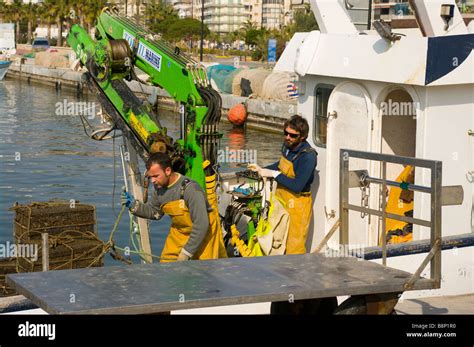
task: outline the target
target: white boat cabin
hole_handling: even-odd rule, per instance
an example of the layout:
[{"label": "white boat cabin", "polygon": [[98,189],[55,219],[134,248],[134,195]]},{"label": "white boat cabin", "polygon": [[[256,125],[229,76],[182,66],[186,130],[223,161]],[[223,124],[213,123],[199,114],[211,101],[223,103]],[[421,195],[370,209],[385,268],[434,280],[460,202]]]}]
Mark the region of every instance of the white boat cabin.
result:
[{"label": "white boat cabin", "polygon": [[[275,70],[296,73],[300,92],[297,112],[307,119],[311,128],[308,141],[319,151],[317,173],[313,187],[313,217],[307,246],[314,249],[339,218],[339,150],[343,148],[443,161],[442,186],[461,185],[464,191],[463,205],[442,207],[442,237],[473,232],[474,155],[474,35],[464,23],[454,1],[411,1],[412,8],[416,8],[419,28],[399,30],[384,36],[384,30],[359,31],[351,22],[342,0],[311,0],[311,6],[321,30],[308,33],[296,33],[276,65]],[[380,246],[381,232],[379,218],[366,216],[362,218],[359,212],[350,212],[350,245]],[[428,194],[414,193],[413,215],[417,218],[430,219],[430,198]],[[350,170],[367,169],[370,176],[381,177],[379,163],[365,161],[351,162]],[[430,170],[417,168],[414,174],[414,183],[430,187]],[[429,228],[413,226],[412,240],[429,239]],[[387,165],[387,179],[396,180],[405,167],[399,165]],[[366,205],[377,210],[380,205],[380,190],[370,192]],[[361,191],[351,189],[350,203],[361,205]],[[338,247],[337,232],[328,243],[331,247]],[[445,10],[448,5],[448,15],[441,17]],[[470,262],[472,270],[473,257],[471,249]],[[470,291],[474,291],[470,274]],[[468,282],[464,291],[469,291]]]}]

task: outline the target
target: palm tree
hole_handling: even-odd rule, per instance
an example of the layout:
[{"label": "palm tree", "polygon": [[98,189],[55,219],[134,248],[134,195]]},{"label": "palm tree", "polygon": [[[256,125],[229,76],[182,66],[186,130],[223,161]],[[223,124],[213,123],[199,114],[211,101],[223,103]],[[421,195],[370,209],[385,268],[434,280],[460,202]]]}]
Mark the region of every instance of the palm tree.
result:
[{"label": "palm tree", "polygon": [[3,23],[5,20],[5,18],[4,18],[6,14],[7,9],[6,4],[4,4],[3,0],[0,0],[0,23]]},{"label": "palm tree", "polygon": [[55,11],[55,18],[56,24],[58,28],[58,40],[57,45],[61,47],[63,43],[63,39],[62,35],[64,27],[63,27],[65,19],[70,15],[70,0],[56,0],[55,3],[54,7]]},{"label": "palm tree", "polygon": [[28,24],[27,31],[27,44],[31,44],[32,40],[32,37],[33,25],[36,25],[37,21],[37,16],[39,13],[37,4],[29,3],[24,5],[24,13]]},{"label": "palm tree", "polygon": [[244,23],[243,24],[240,29],[241,31],[246,32],[250,30],[256,30],[259,28],[255,25],[256,24],[249,19]]},{"label": "palm tree", "polygon": [[162,1],[153,2],[147,6],[145,14],[146,24],[151,31],[162,34],[166,38],[169,30],[173,23],[179,20],[177,12],[172,5],[167,4]]},{"label": "palm tree", "polygon": [[135,4],[136,12],[135,17],[136,23],[140,24],[140,10],[141,0],[135,0]]},{"label": "palm tree", "polygon": [[147,5],[145,12],[145,23],[149,28],[153,28],[157,23],[158,21],[162,20],[159,15],[161,11],[160,11],[162,7],[161,2],[156,3],[156,0],[152,0],[152,2]]},{"label": "palm tree", "polygon": [[5,5],[3,0],[0,0],[0,23],[3,23],[4,19],[5,21],[4,17],[6,13],[6,5]]},{"label": "palm tree", "polygon": [[86,25],[89,33],[91,32],[92,28],[96,25],[98,16],[99,16],[102,10],[105,6],[106,4],[106,0],[84,0],[85,4],[84,17],[82,21],[81,19],[81,26],[82,26]]},{"label": "palm tree", "polygon": [[233,31],[224,35],[223,41],[231,45],[236,41],[238,40],[239,36],[240,35],[238,31]]},{"label": "palm tree", "polygon": [[16,35],[15,40],[16,44],[18,44],[20,37],[20,25],[22,17],[24,6],[23,2],[20,0],[15,0],[10,4],[6,6],[5,7],[5,19],[8,23],[9,22],[11,21],[15,23],[16,31]]},{"label": "palm tree", "polygon": [[210,35],[209,33],[208,38],[209,42],[212,42],[215,46],[215,44],[219,44],[222,40],[221,36],[216,32],[210,32]]},{"label": "palm tree", "polygon": [[47,36],[50,41],[51,39],[51,30],[52,24],[56,23],[55,22],[56,12],[55,6],[56,0],[46,0],[40,5],[39,16],[44,24],[45,23],[47,26]]},{"label": "palm tree", "polygon": [[73,3],[70,11],[70,15],[68,19],[68,21],[73,23],[77,23],[82,27],[84,27],[85,21],[85,17],[84,13],[88,11],[88,6],[87,1],[83,0],[79,1],[77,1]]}]

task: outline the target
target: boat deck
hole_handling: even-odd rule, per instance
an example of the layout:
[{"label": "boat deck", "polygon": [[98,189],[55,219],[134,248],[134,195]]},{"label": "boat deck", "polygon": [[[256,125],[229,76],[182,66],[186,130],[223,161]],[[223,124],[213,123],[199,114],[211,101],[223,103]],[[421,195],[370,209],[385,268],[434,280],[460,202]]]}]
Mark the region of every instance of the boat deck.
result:
[{"label": "boat deck", "polygon": [[[401,293],[411,274],[407,272],[390,268],[371,262],[348,257],[327,257],[322,254],[305,254],[301,255],[222,259],[203,261],[192,261],[176,263],[150,264],[15,274],[7,275],[7,281],[18,293],[23,295],[48,313],[55,314],[145,314],[184,309],[264,302],[271,302],[350,295],[362,295],[386,293]],[[432,288],[432,282],[425,279],[417,280],[412,290]]]}]

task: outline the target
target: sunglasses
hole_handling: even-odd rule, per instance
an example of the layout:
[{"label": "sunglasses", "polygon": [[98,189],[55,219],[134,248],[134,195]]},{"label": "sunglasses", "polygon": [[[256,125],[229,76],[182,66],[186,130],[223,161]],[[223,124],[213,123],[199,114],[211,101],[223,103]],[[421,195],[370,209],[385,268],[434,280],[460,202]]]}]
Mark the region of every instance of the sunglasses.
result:
[{"label": "sunglasses", "polygon": [[300,136],[300,134],[298,134],[290,133],[285,130],[284,131],[284,136],[287,137],[285,136],[290,136],[292,138],[296,138]]}]

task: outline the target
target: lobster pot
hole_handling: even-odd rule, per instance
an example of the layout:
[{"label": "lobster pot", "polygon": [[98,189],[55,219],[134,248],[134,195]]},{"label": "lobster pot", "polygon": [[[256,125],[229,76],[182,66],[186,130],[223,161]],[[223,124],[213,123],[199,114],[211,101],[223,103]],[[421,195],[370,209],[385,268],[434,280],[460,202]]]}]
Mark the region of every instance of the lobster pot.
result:
[{"label": "lobster pot", "polygon": [[103,266],[104,242],[97,237],[96,226],[95,208],[93,205],[79,204],[71,205],[67,203],[35,203],[28,205],[21,205],[15,206],[14,234],[17,250],[16,264],[18,272],[27,272],[42,271],[42,248],[41,233],[47,233],[49,244],[49,270],[56,270]]},{"label": "lobster pot", "polygon": [[5,279],[6,275],[17,272],[16,269],[16,259],[14,258],[3,258],[1,259],[0,260],[0,298],[3,297],[14,295],[16,295],[16,292],[10,287],[6,285]]},{"label": "lobster pot", "polygon": [[48,202],[44,203],[33,203],[29,205],[18,205],[12,208],[15,212],[14,227],[14,236],[17,241],[21,239],[22,241],[41,240],[41,233],[48,233],[50,237],[61,234],[63,235],[73,231],[86,232],[95,232],[96,219],[95,214],[95,206],[84,204],[55,203]]}]

